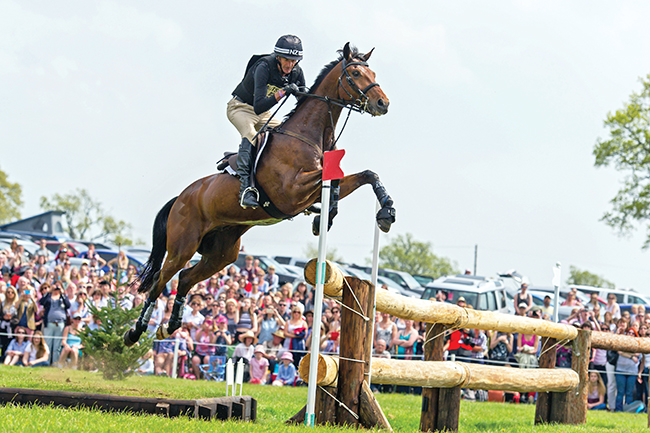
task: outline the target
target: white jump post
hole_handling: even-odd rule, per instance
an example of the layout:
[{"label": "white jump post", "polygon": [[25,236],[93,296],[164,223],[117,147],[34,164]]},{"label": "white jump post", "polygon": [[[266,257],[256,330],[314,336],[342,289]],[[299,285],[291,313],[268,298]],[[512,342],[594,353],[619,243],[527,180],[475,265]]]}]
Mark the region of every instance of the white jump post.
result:
[{"label": "white jump post", "polygon": [[[377,291],[378,269],[379,241],[380,231],[379,227],[376,223],[374,226],[373,253],[372,257],[371,280],[371,284],[375,287],[374,294],[372,314],[370,325],[373,329],[371,347],[374,347],[374,333],[376,310],[376,295]],[[372,350],[371,348],[370,357],[368,360],[369,366],[367,380],[369,386],[371,385],[372,375]],[[376,202],[375,216],[380,211],[381,206],[378,200]]]},{"label": "white jump post", "polygon": [[554,277],[553,278],[552,283],[554,287],[554,304],[553,321],[558,324],[559,318],[559,310],[558,312],[559,304],[559,288],[561,285],[561,263],[557,262],[554,267],[553,270]]},{"label": "white jump post", "polygon": [[317,384],[317,376],[322,315],[323,292],[324,288],[327,246],[326,242],[329,219],[331,180],[343,178],[343,173],[339,167],[339,162],[345,153],[343,149],[323,153],[323,171],[321,197],[321,207],[319,240],[314,305],[314,317],[312,329],[312,337],[310,367],[307,404],[305,415],[305,426],[315,427],[315,408]]}]

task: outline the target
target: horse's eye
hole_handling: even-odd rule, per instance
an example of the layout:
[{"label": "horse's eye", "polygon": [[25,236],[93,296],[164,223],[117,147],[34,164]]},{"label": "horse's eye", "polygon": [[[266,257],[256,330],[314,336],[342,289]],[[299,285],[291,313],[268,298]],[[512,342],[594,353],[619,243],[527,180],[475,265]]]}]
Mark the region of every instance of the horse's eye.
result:
[{"label": "horse's eye", "polygon": [[353,77],[357,78],[360,77],[361,74],[360,73],[358,70],[354,70],[352,73]]}]

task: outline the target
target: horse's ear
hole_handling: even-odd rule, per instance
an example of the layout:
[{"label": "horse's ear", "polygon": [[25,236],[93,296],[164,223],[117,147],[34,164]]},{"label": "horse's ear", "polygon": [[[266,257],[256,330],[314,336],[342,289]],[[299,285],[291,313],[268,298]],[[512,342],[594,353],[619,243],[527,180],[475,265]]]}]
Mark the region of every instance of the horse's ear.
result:
[{"label": "horse's ear", "polygon": [[369,52],[362,56],[362,57],[364,61],[368,61],[371,56],[371,55],[375,48],[373,47]]},{"label": "horse's ear", "polygon": [[347,42],[344,47],[343,50],[343,56],[346,61],[351,61],[351,53],[350,44],[351,43]]}]

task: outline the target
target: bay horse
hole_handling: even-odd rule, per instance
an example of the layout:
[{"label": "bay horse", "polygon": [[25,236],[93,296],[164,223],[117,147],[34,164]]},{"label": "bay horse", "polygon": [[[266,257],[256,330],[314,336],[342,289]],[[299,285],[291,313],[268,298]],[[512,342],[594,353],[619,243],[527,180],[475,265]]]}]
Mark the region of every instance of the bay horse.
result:
[{"label": "bay horse", "polygon": [[[237,259],[242,235],[255,225],[269,225],[282,221],[282,217],[272,217],[263,207],[243,209],[239,204],[239,179],[227,173],[217,173],[195,181],[178,196],[167,203],[156,216],[153,229],[153,244],[150,257],[136,280],[141,293],[149,292],[136,326],[123,336],[126,346],[134,345],[146,329],[158,298],[169,280],[181,269],[176,297],[168,324],[160,326],[157,331],[157,339],[165,339],[181,326],[182,313],[188,291],[197,283],[210,277]],[[347,42],[337,59],[324,67],[309,92],[301,95],[296,106],[280,127],[272,131],[265,149],[259,161],[256,174],[257,185],[264,190],[281,215],[291,217],[303,212],[320,199],[323,152],[335,148],[335,128],[343,108],[378,116],[387,113],[389,100],[375,80],[375,74],[369,67],[367,62],[372,52],[361,54]],[[395,219],[393,202],[375,172],[368,170],[343,177],[331,191],[334,208],[339,194],[342,199],[364,184],[371,184],[381,207],[376,217],[379,227],[387,233]],[[193,267],[182,269],[197,251],[202,259]]]}]

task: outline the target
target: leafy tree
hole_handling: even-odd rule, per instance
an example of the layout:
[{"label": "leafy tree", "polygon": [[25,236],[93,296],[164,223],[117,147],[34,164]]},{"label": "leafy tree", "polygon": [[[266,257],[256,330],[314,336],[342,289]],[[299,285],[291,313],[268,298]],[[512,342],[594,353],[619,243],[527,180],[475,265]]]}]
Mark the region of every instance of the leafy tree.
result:
[{"label": "leafy tree", "polygon": [[[339,255],[336,248],[328,248],[326,254],[326,259],[331,261],[338,262],[342,262],[344,261],[343,257]],[[307,258],[318,258],[318,246],[311,243],[305,247],[304,252]]]},{"label": "leafy tree", "polygon": [[616,287],[614,283],[607,280],[600,276],[585,270],[581,270],[574,266],[570,266],[570,274],[567,280],[567,285],[584,285],[598,287],[610,288],[614,289]]},{"label": "leafy tree", "polygon": [[139,316],[142,306],[130,309],[125,309],[120,305],[117,292],[115,292],[109,301],[107,306],[99,309],[89,304],[90,313],[99,318],[99,327],[95,331],[86,327],[79,334],[83,344],[83,353],[91,359],[102,372],[104,378],[108,380],[121,380],[133,374],[138,366],[139,359],[143,357],[151,348],[154,337],[144,334],[136,345],[128,347],[124,344],[123,337],[124,333],[131,328]]},{"label": "leafy tree", "polygon": [[642,248],[648,248],[650,244],[650,73],[645,79],[641,79],[643,90],[639,93],[632,93],[628,102],[620,109],[607,115],[604,125],[609,131],[609,137],[605,139],[598,139],[593,151],[596,167],[613,165],[617,170],[625,174],[622,187],[611,201],[612,209],[604,214],[601,220],[622,234],[629,233],[634,227],[638,223],[646,226],[646,239]]},{"label": "leafy tree", "polygon": [[20,184],[10,182],[6,173],[0,169],[0,224],[6,223],[22,218],[19,209],[23,204],[22,197],[22,189]]},{"label": "leafy tree", "polygon": [[379,251],[379,266],[407,272],[411,274],[418,274],[430,276],[436,278],[443,275],[449,275],[458,273],[457,264],[446,257],[442,257],[435,255],[432,251],[432,244],[429,242],[421,242],[414,240],[412,234],[408,233],[405,235],[399,235]]},{"label": "leafy tree", "polygon": [[[133,245],[132,240],[127,236],[127,232],[131,230],[131,225],[121,220],[117,220],[113,217],[105,213],[100,202],[92,198],[86,189],[78,189],[74,192],[62,195],[56,193],[49,199],[43,195],[40,200],[40,205],[43,210],[58,210],[66,212],[67,232],[72,239],[82,239],[101,240],[120,245]],[[93,231],[100,233],[92,237],[90,236]]]}]

